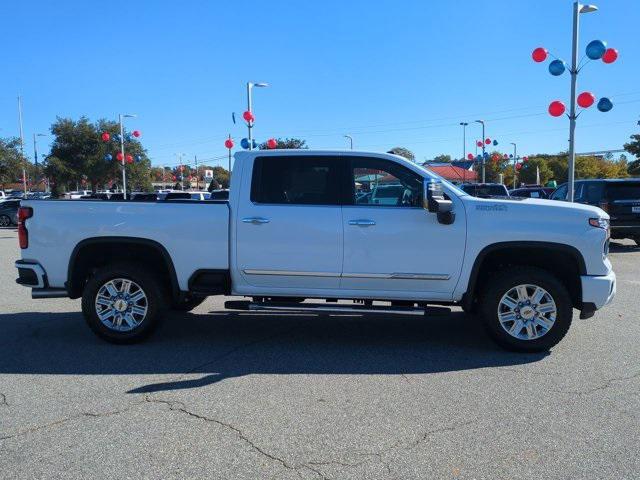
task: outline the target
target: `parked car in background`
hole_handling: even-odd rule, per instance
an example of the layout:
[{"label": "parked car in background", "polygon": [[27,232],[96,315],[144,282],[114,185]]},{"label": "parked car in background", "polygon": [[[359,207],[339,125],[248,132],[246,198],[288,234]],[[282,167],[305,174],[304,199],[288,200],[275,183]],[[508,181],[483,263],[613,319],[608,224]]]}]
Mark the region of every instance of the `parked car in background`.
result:
[{"label": "parked car in background", "polygon": [[191,199],[194,200],[206,200],[210,199],[210,193],[208,192],[196,191],[198,192],[186,192],[191,195]]},{"label": "parked car in background", "polygon": [[229,198],[229,190],[227,189],[221,189],[217,190],[213,190],[210,194],[210,200],[228,200]]},{"label": "parked car in background", "polygon": [[79,199],[83,197],[85,197],[92,194],[92,192],[88,190],[81,190],[77,191],[72,191],[68,192],[65,194],[65,198],[72,199]]},{"label": "parked car in background", "polygon": [[18,223],[17,213],[20,206],[20,199],[8,199],[0,202],[0,227],[8,227],[12,225],[17,225]]},{"label": "parked car in background", "polygon": [[131,200],[136,201],[155,201],[159,198],[157,193],[145,192],[133,192],[131,195]]},{"label": "parked car in background", "polygon": [[537,198],[548,199],[555,190],[554,188],[546,187],[523,187],[509,190],[509,195],[513,197]]},{"label": "parked car in background", "polygon": [[191,195],[189,192],[181,191],[172,191],[168,192],[162,192],[158,194],[157,199],[161,201],[172,200],[191,200]]},{"label": "parked car in background", "polygon": [[[610,215],[611,238],[620,239],[626,238],[632,239],[640,246],[640,179],[629,178],[631,179],[597,179],[579,180],[575,181],[574,202],[591,205],[599,207]],[[568,187],[566,183],[559,186],[551,196],[553,200],[567,200],[568,192]]]},{"label": "parked car in background", "polygon": [[509,193],[505,185],[497,183],[467,183],[459,186],[462,190],[471,195],[479,198],[502,197],[508,197]]}]

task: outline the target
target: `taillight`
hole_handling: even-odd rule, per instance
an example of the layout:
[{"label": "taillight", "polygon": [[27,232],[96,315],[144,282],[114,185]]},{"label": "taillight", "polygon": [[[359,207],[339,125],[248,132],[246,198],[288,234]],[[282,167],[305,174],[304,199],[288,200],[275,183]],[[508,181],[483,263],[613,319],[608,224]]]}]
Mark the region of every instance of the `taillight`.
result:
[{"label": "taillight", "polygon": [[24,249],[28,248],[28,232],[25,225],[25,220],[33,216],[33,209],[30,207],[20,207],[18,211],[18,235],[20,248]]}]

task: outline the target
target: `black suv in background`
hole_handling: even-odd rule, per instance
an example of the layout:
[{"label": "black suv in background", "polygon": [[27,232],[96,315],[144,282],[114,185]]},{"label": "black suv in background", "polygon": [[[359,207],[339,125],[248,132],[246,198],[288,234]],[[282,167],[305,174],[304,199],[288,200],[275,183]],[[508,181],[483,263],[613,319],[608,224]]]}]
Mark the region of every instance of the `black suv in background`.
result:
[{"label": "black suv in background", "polygon": [[[629,179],[605,179],[579,180],[575,181],[575,187],[574,198],[575,202],[598,206],[608,213],[611,218],[611,237],[618,239],[627,238],[635,240],[636,244],[640,245],[640,179],[636,178]],[[567,200],[568,190],[566,183],[559,186],[550,198],[554,200]]]}]

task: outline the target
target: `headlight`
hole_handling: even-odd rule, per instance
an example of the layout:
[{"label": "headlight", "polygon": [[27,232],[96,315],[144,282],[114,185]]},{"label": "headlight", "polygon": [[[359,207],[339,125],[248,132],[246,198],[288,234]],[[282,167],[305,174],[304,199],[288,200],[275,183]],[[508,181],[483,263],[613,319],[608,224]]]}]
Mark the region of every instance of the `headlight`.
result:
[{"label": "headlight", "polygon": [[608,230],[609,228],[610,223],[608,219],[600,218],[590,218],[589,220],[589,224],[594,227],[603,229]]}]

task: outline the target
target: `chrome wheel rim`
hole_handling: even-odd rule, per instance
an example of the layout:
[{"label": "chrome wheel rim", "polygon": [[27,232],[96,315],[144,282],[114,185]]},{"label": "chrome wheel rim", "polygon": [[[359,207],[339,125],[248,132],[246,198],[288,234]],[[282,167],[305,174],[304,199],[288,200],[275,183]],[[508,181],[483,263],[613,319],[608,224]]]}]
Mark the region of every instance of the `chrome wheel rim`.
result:
[{"label": "chrome wheel rim", "polygon": [[1,215],[3,216],[0,216],[0,226],[2,227],[6,227],[10,225],[11,223],[11,221],[9,217],[5,215]]},{"label": "chrome wheel rim", "polygon": [[500,300],[497,312],[500,325],[509,335],[520,340],[534,340],[540,338],[548,333],[554,325],[557,315],[557,308],[553,297],[542,287],[531,284],[522,284],[512,288],[505,293]]},{"label": "chrome wheel rim", "polygon": [[112,330],[120,332],[129,332],[140,326],[146,317],[148,309],[148,299],[143,289],[136,283],[129,279],[121,278],[117,278],[109,281],[102,285],[98,291],[95,301],[95,309],[98,316],[103,325]]}]

